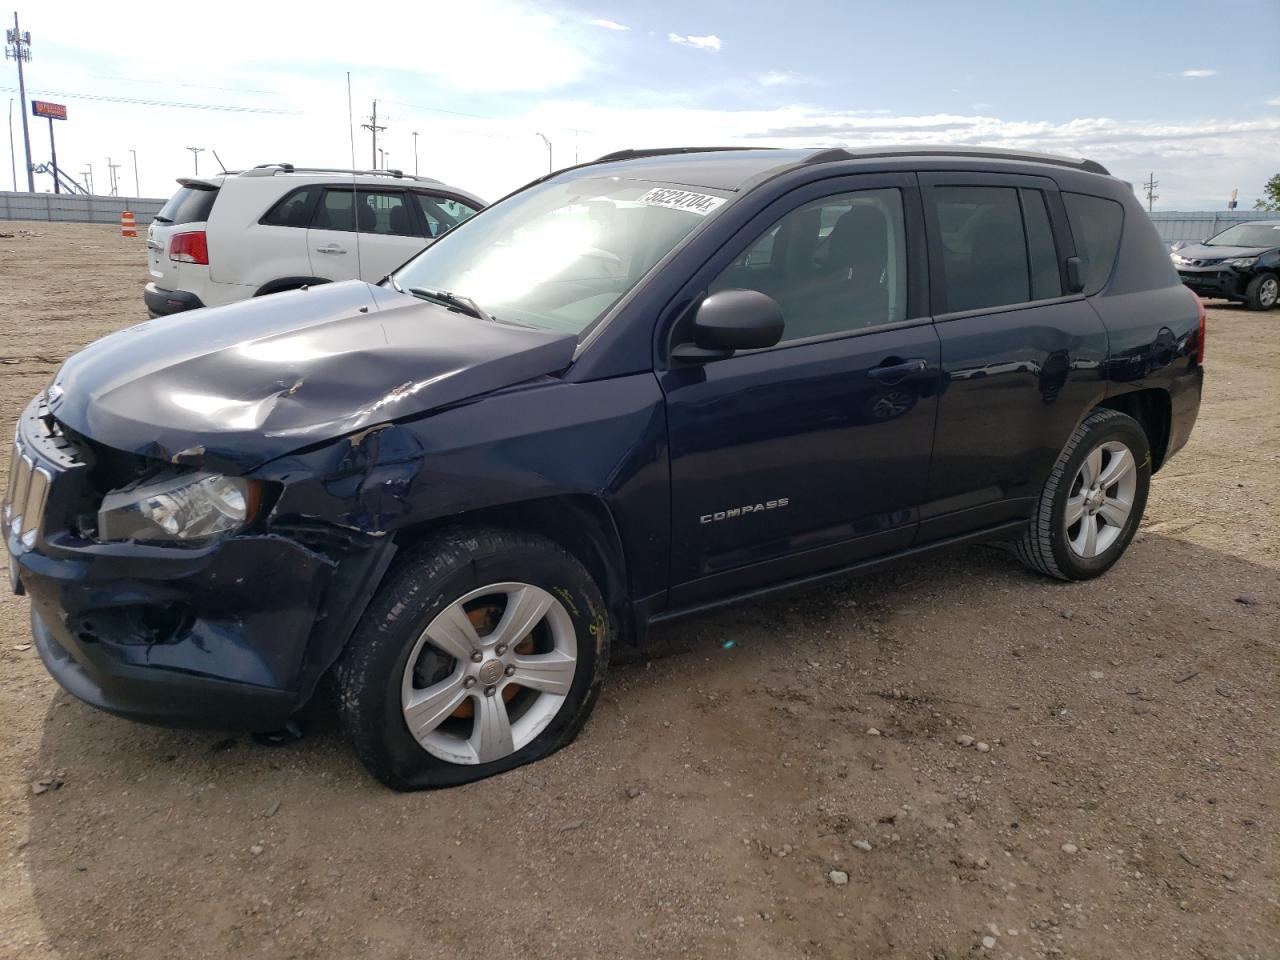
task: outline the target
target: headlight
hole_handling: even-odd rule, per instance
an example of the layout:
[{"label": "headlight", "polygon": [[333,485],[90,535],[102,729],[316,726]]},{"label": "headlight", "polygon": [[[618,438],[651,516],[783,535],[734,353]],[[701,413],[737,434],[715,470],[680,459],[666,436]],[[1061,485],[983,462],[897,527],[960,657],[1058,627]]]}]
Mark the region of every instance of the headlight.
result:
[{"label": "headlight", "polygon": [[101,540],[176,541],[198,541],[227,535],[243,528],[254,518],[261,501],[261,486],[258,482],[211,473],[169,474],[140,485],[111,492],[105,496],[98,514],[98,535]]},{"label": "headlight", "polygon": [[1259,257],[1256,256],[1226,260],[1226,262],[1231,266],[1239,268],[1248,268],[1254,266],[1258,261]]},{"label": "headlight", "polygon": [[1171,259],[1174,264],[1182,265],[1186,263],[1186,260],[1187,259],[1176,253],[1171,253]]}]

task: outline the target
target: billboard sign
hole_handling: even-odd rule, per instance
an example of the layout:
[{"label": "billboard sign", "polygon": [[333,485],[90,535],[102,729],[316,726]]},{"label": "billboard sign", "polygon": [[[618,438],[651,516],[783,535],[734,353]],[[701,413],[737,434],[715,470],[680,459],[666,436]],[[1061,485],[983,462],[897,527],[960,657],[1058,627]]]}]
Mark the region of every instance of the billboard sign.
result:
[{"label": "billboard sign", "polygon": [[34,116],[60,120],[67,120],[67,109],[66,105],[40,100],[32,100],[32,112]]}]

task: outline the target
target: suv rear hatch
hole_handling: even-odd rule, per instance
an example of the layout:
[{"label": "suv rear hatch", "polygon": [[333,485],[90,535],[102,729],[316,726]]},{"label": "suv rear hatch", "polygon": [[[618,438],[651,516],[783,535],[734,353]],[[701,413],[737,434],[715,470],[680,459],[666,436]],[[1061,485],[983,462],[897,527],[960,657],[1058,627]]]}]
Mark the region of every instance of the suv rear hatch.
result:
[{"label": "suv rear hatch", "polygon": [[[182,178],[178,180],[180,187],[155,216],[147,231],[148,269],[157,287],[167,290],[189,289],[182,284],[183,267],[196,266],[207,278],[207,252],[202,256],[200,251],[208,251],[203,237],[207,221],[222,184],[220,177],[211,179]],[[175,251],[174,239],[180,235],[193,235],[180,237]]]}]

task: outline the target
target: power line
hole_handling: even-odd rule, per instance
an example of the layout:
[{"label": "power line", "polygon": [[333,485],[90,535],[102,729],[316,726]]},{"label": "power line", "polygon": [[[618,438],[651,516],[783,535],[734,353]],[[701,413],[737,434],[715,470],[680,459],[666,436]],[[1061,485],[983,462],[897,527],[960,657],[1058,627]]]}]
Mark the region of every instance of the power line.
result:
[{"label": "power line", "polygon": [[[170,101],[51,90],[34,91],[42,96],[173,108],[246,113],[285,115],[300,115],[301,111],[262,107]],[[18,88],[7,86],[0,86],[0,90],[8,92],[18,92]]]}]

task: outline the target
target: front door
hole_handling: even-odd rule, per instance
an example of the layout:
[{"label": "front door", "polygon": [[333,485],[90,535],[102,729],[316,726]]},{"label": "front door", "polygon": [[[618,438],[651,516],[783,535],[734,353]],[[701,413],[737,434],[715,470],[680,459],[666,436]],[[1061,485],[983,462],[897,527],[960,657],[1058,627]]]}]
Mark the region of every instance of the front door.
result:
[{"label": "front door", "polygon": [[681,605],[827,569],[911,545],[918,522],[917,511],[925,492],[937,401],[939,342],[924,305],[923,242],[918,197],[912,176],[849,177],[801,188],[761,212],[694,281],[702,289],[752,288],[768,294],[781,304],[786,326],[779,345],[700,365],[673,363],[659,375],[667,400],[672,499],[671,604]]}]

